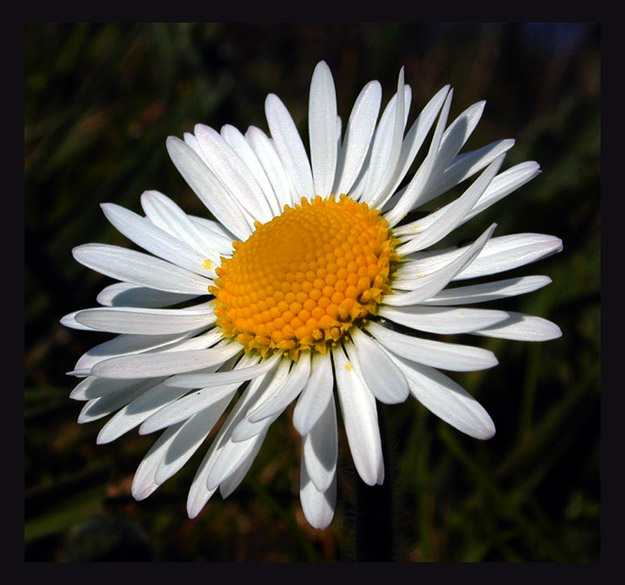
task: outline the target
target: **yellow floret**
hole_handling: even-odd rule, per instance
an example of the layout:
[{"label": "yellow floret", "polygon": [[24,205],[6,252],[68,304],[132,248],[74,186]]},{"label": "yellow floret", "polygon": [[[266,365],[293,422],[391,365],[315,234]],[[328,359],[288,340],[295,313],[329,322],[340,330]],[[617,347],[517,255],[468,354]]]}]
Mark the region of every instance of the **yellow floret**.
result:
[{"label": "yellow floret", "polygon": [[247,351],[258,350],[264,356],[277,350],[286,353],[296,360],[301,351],[311,350],[326,353],[352,326],[361,324],[370,315],[374,314],[384,294],[390,292],[389,281],[397,255],[393,252],[397,241],[392,236],[387,222],[380,216],[379,212],[342,194],[338,199],[317,197],[310,201],[304,198],[299,205],[285,206],[283,213],[264,225],[256,223],[256,229],[246,242],[234,242],[234,255],[230,258],[222,258],[211,292],[215,297],[217,323],[224,337],[236,339],[245,345]]}]

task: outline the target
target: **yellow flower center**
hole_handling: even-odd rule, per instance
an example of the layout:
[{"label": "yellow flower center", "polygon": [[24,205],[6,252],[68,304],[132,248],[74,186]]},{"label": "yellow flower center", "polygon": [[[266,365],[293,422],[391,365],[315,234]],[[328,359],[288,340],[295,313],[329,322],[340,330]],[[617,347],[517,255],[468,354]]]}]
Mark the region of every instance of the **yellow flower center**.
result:
[{"label": "yellow flower center", "polygon": [[244,242],[234,242],[233,258],[223,258],[210,292],[215,296],[217,323],[225,337],[235,338],[245,346],[247,351],[258,350],[264,356],[275,351],[287,352],[295,361],[301,351],[314,350],[324,353],[338,341],[352,326],[361,324],[370,315],[375,313],[382,296],[391,291],[388,282],[397,256],[394,251],[397,240],[393,239],[387,222],[380,216],[379,212],[342,194],[339,199],[315,197],[312,201],[302,198],[301,205],[285,206],[283,213],[265,224],[256,224],[254,233]]}]

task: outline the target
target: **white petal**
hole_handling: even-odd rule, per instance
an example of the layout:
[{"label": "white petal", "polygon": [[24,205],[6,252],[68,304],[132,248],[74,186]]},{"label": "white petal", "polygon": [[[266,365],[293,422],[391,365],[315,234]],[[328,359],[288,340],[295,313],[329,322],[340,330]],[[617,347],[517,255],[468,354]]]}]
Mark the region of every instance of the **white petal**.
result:
[{"label": "white petal", "polygon": [[376,207],[382,208],[396,191],[399,185],[404,178],[414,160],[437,116],[443,104],[449,90],[449,86],[445,86],[430,100],[414,122],[404,139],[393,182],[386,189],[386,195],[382,192],[375,202]]},{"label": "white petal", "polygon": [[208,349],[181,351],[171,351],[130,355],[108,359],[98,363],[93,368],[93,374],[105,378],[123,378],[127,379],[147,377],[167,376],[210,367],[214,365],[221,364],[231,357],[242,351],[241,347],[237,344],[228,342],[222,342]]},{"label": "white petal", "polygon": [[224,125],[221,130],[221,134],[226,141],[243,161],[258,184],[271,210],[273,215],[279,215],[281,211],[281,207],[279,201],[260,161],[256,154],[244,135],[232,125]]},{"label": "white petal", "polygon": [[419,168],[401,196],[390,211],[384,215],[392,228],[398,223],[416,206],[420,203],[424,193],[425,193],[429,182],[436,167],[436,161],[444,130],[447,120],[453,94],[453,90],[450,89],[445,99],[433,136],[427,156]]},{"label": "white petal", "polygon": [[105,287],[97,296],[97,302],[105,306],[125,306],[151,308],[165,307],[173,305],[197,298],[198,295],[192,294],[186,294],[172,293],[135,285],[131,283],[124,282],[120,282]]},{"label": "white petal", "polygon": [[116,246],[101,244],[86,244],[72,249],[73,257],[82,264],[100,273],[115,279],[151,288],[170,292],[186,294],[208,294],[208,287],[212,284],[211,280],[178,266],[143,253]]},{"label": "white petal", "polygon": [[487,145],[476,150],[460,154],[455,158],[451,165],[446,168],[443,173],[433,178],[427,187],[419,197],[419,204],[422,205],[454,187],[485,167],[498,157],[510,150],[515,144],[514,139],[504,139]]},{"label": "white petal", "polygon": [[489,337],[538,342],[556,339],[562,336],[560,328],[555,324],[541,317],[512,312],[507,312],[509,317],[507,320],[492,326],[473,332],[475,334]]},{"label": "white petal", "polygon": [[379,201],[387,198],[389,187],[393,184],[401,168],[398,164],[402,148],[404,132],[411,98],[411,91],[409,86],[404,86],[404,70],[402,66],[399,75],[396,95],[405,97],[402,99],[395,99],[394,118],[389,126],[390,131],[385,138],[386,143],[383,153],[374,151],[372,156],[381,158],[386,162],[376,175],[371,174],[362,200],[373,206],[378,206]]},{"label": "white petal", "polygon": [[303,353],[300,357],[297,363],[292,366],[287,379],[283,385],[271,392],[267,392],[249,412],[248,418],[252,422],[257,422],[265,418],[281,412],[298,396],[308,381],[311,371],[311,360],[309,354]]},{"label": "white petal", "polygon": [[74,314],[77,322],[86,325],[95,330],[122,333],[148,335],[159,335],[188,332],[212,324],[217,320],[209,306],[202,307],[198,306],[195,310],[179,309],[153,309],[118,307],[101,307],[79,311]]},{"label": "white petal", "polygon": [[255,127],[250,127],[246,132],[245,137],[261,163],[275,193],[279,206],[281,211],[285,205],[292,205],[295,199],[291,190],[290,180],[274,146],[270,139],[259,129]]},{"label": "white petal", "polygon": [[211,388],[204,389],[184,396],[160,409],[146,419],[141,425],[138,432],[143,435],[152,433],[186,420],[197,413],[212,407],[216,404],[221,404],[224,399],[228,403],[240,385],[240,382],[227,385]]},{"label": "white petal", "polygon": [[477,303],[520,295],[532,292],[553,282],[548,276],[536,276],[526,276],[480,284],[450,288],[441,291],[429,299],[422,302],[428,305],[452,305]]},{"label": "white petal", "polygon": [[311,80],[309,104],[309,128],[311,159],[314,188],[315,193],[324,196],[331,194],[335,175],[337,156],[337,143],[338,139],[336,122],[337,114],[336,96],[334,83],[329,66],[322,60],[316,67]]},{"label": "white petal", "polygon": [[285,168],[295,187],[298,197],[311,198],[314,194],[314,190],[310,165],[303,143],[292,118],[287,109],[279,98],[271,93],[266,99],[265,110],[267,120],[276,149]]},{"label": "white petal", "polygon": [[528,234],[518,234],[493,238],[484,248],[477,258],[457,275],[454,279],[456,280],[473,278],[497,273],[519,267],[546,257],[562,250],[562,241],[557,237],[539,234]]},{"label": "white petal", "polygon": [[495,177],[482,196],[467,215],[463,221],[465,222],[500,200],[537,176],[540,172],[540,166],[535,162],[531,161],[518,164]]},{"label": "white petal", "polygon": [[332,398],[334,379],[331,358],[330,354],[325,355],[315,352],[312,359],[312,372],[306,386],[300,396],[293,412],[293,422],[296,429],[302,436],[307,434],[315,424],[324,411],[328,403]]},{"label": "white petal", "polygon": [[375,127],[380,106],[382,93],[380,84],[376,81],[372,81],[365,86],[357,98],[350,115],[337,165],[337,174],[333,192],[337,194],[347,194],[350,190],[359,174],[368,151]]},{"label": "white petal", "polygon": [[244,240],[252,233],[252,222],[248,220],[249,216],[224,188],[198,154],[186,143],[178,138],[170,136],[167,140],[167,149],[172,160],[180,173],[193,190],[216,218],[239,239]]},{"label": "white petal", "polygon": [[182,241],[156,226],[148,220],[129,210],[115,204],[105,203],[101,205],[106,217],[117,230],[139,246],[157,256],[176,265],[213,279],[216,275],[213,269],[208,269],[207,266],[214,267],[217,259],[216,255],[212,253],[212,261],[202,255]]},{"label": "white petal", "polygon": [[165,430],[152,446],[138,467],[131,486],[131,493],[135,500],[140,501],[146,498],[154,492],[161,485],[155,481],[156,470],[183,423],[181,423]]},{"label": "white petal", "polygon": [[262,194],[262,190],[246,165],[236,153],[216,130],[202,124],[197,124],[194,129],[200,147],[210,168],[225,190],[229,192],[232,198],[250,214],[256,220],[262,223],[269,221],[273,216],[270,206]]},{"label": "white petal", "polygon": [[308,473],[304,464],[300,465],[300,498],[302,509],[307,520],[313,528],[324,529],[332,522],[336,503],[336,476],[327,490],[322,492],[318,490],[308,476]]},{"label": "white petal", "polygon": [[169,446],[164,456],[159,463],[154,476],[155,483],[161,484],[180,470],[201,445],[223,413],[230,401],[230,396],[226,396],[208,408],[189,418],[182,426]]},{"label": "white petal", "polygon": [[392,307],[381,305],[378,314],[397,323],[417,330],[440,334],[457,334],[473,332],[505,321],[508,317],[508,312],[488,309],[478,309],[458,307],[411,306],[407,307]]},{"label": "white petal", "polygon": [[187,390],[167,386],[161,383],[142,394],[127,404],[121,409],[103,426],[98,435],[97,440],[97,444],[105,444],[113,441],[125,433],[139,425],[153,414],[165,406],[181,397]]},{"label": "white petal", "polygon": [[398,246],[397,253],[401,255],[405,255],[428,247],[436,243],[451,232],[461,223],[468,212],[482,195],[498,171],[503,161],[503,156],[494,161],[470,187],[466,190],[464,194],[451,203],[425,217],[416,224],[411,224],[411,230],[417,234],[402,237],[403,243]]},{"label": "white petal", "polygon": [[489,368],[498,364],[497,359],[491,351],[476,347],[423,339],[400,333],[387,328],[374,322],[370,322],[367,326],[367,330],[372,333],[383,347],[394,354],[415,362],[442,369],[454,371],[475,371]]},{"label": "white petal", "polygon": [[416,398],[428,409],[443,420],[457,429],[477,439],[490,439],[495,433],[495,427],[491,418],[485,410],[465,389],[448,377],[434,369],[420,364],[409,363],[397,357],[397,362],[401,365],[404,373],[409,382],[411,391]]},{"label": "white petal", "polygon": [[354,364],[349,361],[345,355],[342,348],[338,347],[332,350],[335,373],[338,389],[338,394],[346,432],[354,464],[362,480],[368,485],[382,484],[384,480],[384,466],[375,399],[363,380]]},{"label": "white petal", "polygon": [[232,238],[225,236],[222,231],[218,232],[201,228],[172,200],[158,191],[151,190],[144,192],[141,196],[141,204],[146,216],[151,223],[178,239],[184,242],[199,253],[212,260],[219,259],[220,252],[231,250],[231,244]]},{"label": "white petal", "polygon": [[[489,275],[519,267],[538,260],[562,250],[562,241],[557,237],[539,234],[524,233],[497,237],[490,239],[472,263],[455,276],[453,280],[457,280]],[[459,248],[455,247],[416,253],[398,269],[393,285],[402,288],[405,281],[413,281],[440,269],[464,253],[467,248]]]},{"label": "white petal", "polygon": [[272,369],[282,357],[278,353],[270,358],[265,359],[259,364],[255,365],[255,361],[247,361],[245,367],[241,364],[236,370],[210,373],[185,374],[171,377],[166,381],[169,386],[191,389],[200,388],[209,388],[233,383],[246,381],[266,373]]},{"label": "white petal", "polygon": [[397,368],[388,355],[375,340],[367,335],[359,329],[355,329],[351,334],[353,342],[344,344],[346,350],[351,361],[357,363],[368,387],[378,400],[384,403],[391,404],[403,402],[409,395],[408,385],[401,371]]},{"label": "white petal", "polygon": [[[400,73],[398,85],[398,93],[394,94],[384,110],[372,141],[371,148],[363,173],[351,191],[351,196],[356,199],[361,199],[366,202],[372,201],[377,193],[376,188],[378,188],[387,170],[389,163],[391,163],[393,172],[399,154],[396,150],[397,144],[393,150],[395,131],[401,128],[400,132],[402,136],[406,120],[406,115],[411,99],[411,91],[409,87],[403,85],[403,69]],[[404,99],[397,99],[400,94]],[[397,135],[397,141],[402,139]],[[391,160],[391,154],[395,160]]]},{"label": "white petal", "polygon": [[120,335],[110,340],[96,346],[92,348],[80,357],[75,366],[75,371],[84,370],[89,371],[97,363],[104,360],[123,355],[138,353],[163,347],[185,338],[189,334],[173,334],[160,336],[152,335],[148,336],[138,335]]},{"label": "white petal", "polygon": [[429,298],[441,290],[468,265],[477,257],[488,241],[496,226],[494,223],[473,244],[462,250],[462,254],[456,257],[444,267],[434,272],[425,275],[420,278],[415,278],[411,281],[404,279],[393,283],[393,286],[411,288],[407,293],[395,292],[384,297],[384,303],[388,305],[401,306],[412,305]]},{"label": "white petal", "polygon": [[244,478],[251,466],[262,445],[263,439],[254,441],[252,448],[249,451],[238,464],[233,472],[220,483],[219,490],[223,499],[227,498],[238,486]]},{"label": "white petal", "polygon": [[279,363],[269,382],[264,388],[262,393],[258,393],[251,399],[245,412],[237,423],[233,428],[231,435],[231,441],[236,442],[245,441],[267,429],[279,415],[282,411],[280,409],[267,417],[254,421],[250,420],[250,413],[253,412],[256,406],[265,403],[265,396],[278,396],[282,388],[290,384],[292,379],[290,369],[292,363],[289,358],[283,358]]},{"label": "white petal", "polygon": [[142,380],[137,383],[129,386],[125,385],[121,389],[117,388],[104,396],[89,400],[82,409],[78,417],[77,422],[81,424],[94,421],[109,415],[133,400],[140,395],[159,382],[160,380],[155,382]]},{"label": "white petal", "polygon": [[[93,376],[87,376],[73,389],[69,396],[71,399],[85,401],[115,393],[132,388],[140,383],[136,380],[109,380],[100,378]],[[153,380],[153,385],[160,383]]]},{"label": "white petal", "polygon": [[306,468],[308,474],[318,491],[323,492],[327,490],[335,477],[338,454],[338,445],[337,422],[334,399],[331,397],[320,417],[308,434],[303,437],[302,446],[302,463]]}]

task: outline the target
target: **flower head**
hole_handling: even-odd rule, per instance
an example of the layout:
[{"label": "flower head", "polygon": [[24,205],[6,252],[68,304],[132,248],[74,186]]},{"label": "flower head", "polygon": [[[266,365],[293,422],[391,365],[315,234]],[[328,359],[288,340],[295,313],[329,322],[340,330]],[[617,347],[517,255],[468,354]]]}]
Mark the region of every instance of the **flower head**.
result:
[{"label": "flower head", "polygon": [[[308,521],[318,529],[329,525],[335,509],[338,447],[336,397],[339,403],[354,464],[362,480],[371,486],[385,481],[376,403],[401,403],[411,395],[452,426],[478,439],[488,439],[496,432],[490,416],[462,387],[441,371],[469,371],[490,368],[498,363],[493,353],[481,348],[418,337],[418,333],[475,335],[540,342],[561,336],[559,328],[543,318],[472,305],[536,291],[550,282],[547,276],[523,276],[462,286],[462,280],[496,275],[559,251],[563,245],[557,237],[527,233],[494,237],[494,224],[467,246],[430,249],[456,228],[539,174],[539,165],[530,161],[499,172],[512,140],[503,140],[459,154],[482,114],[484,102],[471,106],[448,125],[452,91],[442,87],[407,129],[411,92],[400,71],[396,93],[380,115],[381,89],[377,81],[368,82],[358,97],[342,133],[332,74],[324,61],[314,71],[310,91],[308,152],[284,104],[273,94],[265,102],[270,135],[253,126],[243,134],[230,125],[218,131],[200,124],[182,140],[170,136],[166,144],[172,161],[215,219],[190,216],[165,195],[151,190],[140,197],[145,217],[111,204],[102,205],[105,215],[119,231],[150,254],[109,245],[90,244],[74,248],[74,257],[81,263],[120,282],[106,287],[97,298],[100,307],[73,312],[61,321],[69,327],[114,333],[118,336],[90,350],[79,359],[72,374],[82,378],[70,397],[86,401],[78,422],[88,422],[114,413],[98,434],[98,443],[107,443],[138,426],[141,434],[163,431],[138,467],[131,489],[135,499],[144,499],[178,471],[213,432],[209,447],[191,485],[186,511],[194,518],[218,489],[224,498],[239,485],[253,461],[272,422],[294,401],[293,424],[302,437],[301,502]],[[407,215],[457,185],[467,183],[464,192],[452,202],[413,222]],[[405,178],[429,136],[423,161],[409,181]]]}]

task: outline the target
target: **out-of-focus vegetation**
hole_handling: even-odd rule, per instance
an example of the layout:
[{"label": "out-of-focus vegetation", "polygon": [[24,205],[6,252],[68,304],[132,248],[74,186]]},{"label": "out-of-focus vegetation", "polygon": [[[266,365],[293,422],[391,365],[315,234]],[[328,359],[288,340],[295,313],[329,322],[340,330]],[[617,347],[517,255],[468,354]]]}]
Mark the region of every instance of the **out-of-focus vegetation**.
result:
[{"label": "out-of-focus vegetation", "polygon": [[325,58],[334,73],[341,115],[346,120],[356,95],[369,79],[380,79],[387,99],[393,94],[401,65],[414,92],[410,119],[447,82],[455,88],[452,116],[478,100],[487,99],[486,111],[467,149],[512,136],[517,142],[504,165],[537,159],[544,173],[467,225],[462,235],[473,238],[492,221],[498,222],[497,234],[537,231],[563,238],[564,252],[513,274],[548,274],[554,284],[504,306],[555,320],[565,333],[561,339],[541,344],[463,337],[459,340],[494,349],[501,365],[485,372],[455,376],[491,413],[499,432],[488,442],[475,441],[450,428],[413,400],[386,410],[391,444],[397,561],[596,561],[599,557],[600,212],[599,207],[600,115],[599,28],[593,24],[497,25],[336,24],[36,24],[25,27],[25,288],[25,559],[31,561],[128,560],[181,561],[343,561],[353,559],[353,473],[345,441],[341,443],[338,508],[334,521],[326,531],[315,531],[306,524],[299,506],[299,437],[285,414],[273,426],[247,478],[227,501],[215,496],[196,520],[186,518],[186,493],[204,449],[147,500],[136,504],[128,491],[134,471],[154,439],[133,432],[104,447],[94,443],[102,421],[80,426],[75,421],[82,404],[67,399],[75,380],[65,375],[82,353],[108,336],[63,329],[58,318],[71,311],[95,305],[96,294],[111,281],[75,263],[71,247],[92,241],[129,245],[104,219],[98,204],[108,200],[138,211],[141,191],[154,188],[170,195],[189,213],[205,213],[166,155],[165,137],[192,131],[194,123],[266,127],[263,110],[266,93],[277,92],[305,131],[309,80],[316,62]]}]

